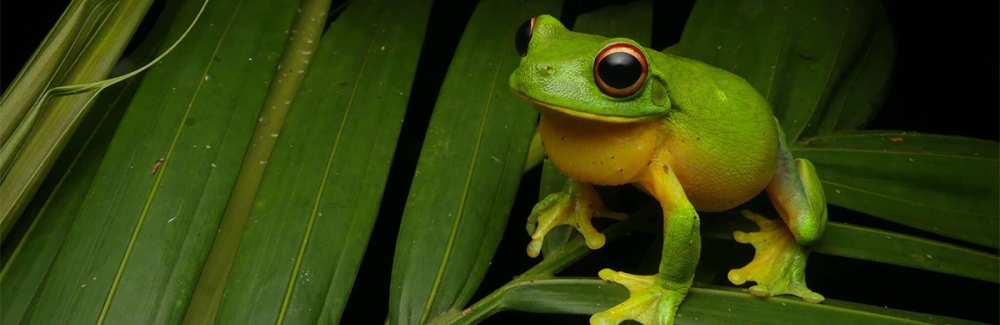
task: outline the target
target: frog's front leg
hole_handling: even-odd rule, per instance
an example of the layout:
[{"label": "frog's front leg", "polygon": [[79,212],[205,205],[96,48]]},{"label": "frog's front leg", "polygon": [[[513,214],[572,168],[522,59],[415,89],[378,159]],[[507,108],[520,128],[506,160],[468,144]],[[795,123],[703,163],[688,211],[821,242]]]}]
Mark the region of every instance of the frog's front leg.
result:
[{"label": "frog's front leg", "polygon": [[535,205],[528,219],[526,228],[532,239],[527,248],[527,252],[530,257],[537,257],[542,247],[546,234],[554,228],[561,225],[570,225],[577,229],[584,237],[587,246],[592,249],[597,249],[603,246],[606,240],[604,235],[597,231],[591,223],[591,217],[604,217],[620,220],[626,218],[626,214],[611,211],[607,209],[592,185],[575,180],[568,177],[562,191],[549,195]]},{"label": "frog's front leg", "polygon": [[770,220],[746,210],[742,212],[744,216],[757,224],[761,231],[752,233],[735,232],[734,237],[739,243],[751,243],[756,251],[753,261],[742,268],[731,270],[728,277],[732,283],[739,285],[748,281],[754,281],[758,284],[750,288],[751,293],[758,296],[768,296],[784,294],[796,295],[809,302],[817,303],[825,300],[823,296],[807,288],[805,280],[805,269],[809,250],[803,245],[808,245],[819,239],[824,231],[827,219],[827,212],[825,198],[822,187],[812,164],[806,159],[794,159],[784,142],[784,135],[779,132],[779,156],[778,169],[774,177],[767,187],[767,192],[782,220]]},{"label": "frog's front leg", "polygon": [[691,287],[700,255],[701,245],[699,216],[687,198],[676,176],[668,164],[654,160],[645,178],[639,181],[649,193],[658,199],[663,211],[664,240],[658,274],[647,276],[634,275],[607,269],[600,271],[599,275],[602,279],[624,285],[630,291],[630,298],[624,302],[603,312],[593,315],[590,323],[594,325],[606,325],[617,324],[626,320],[634,320],[647,325],[669,325],[674,323],[676,311]]}]

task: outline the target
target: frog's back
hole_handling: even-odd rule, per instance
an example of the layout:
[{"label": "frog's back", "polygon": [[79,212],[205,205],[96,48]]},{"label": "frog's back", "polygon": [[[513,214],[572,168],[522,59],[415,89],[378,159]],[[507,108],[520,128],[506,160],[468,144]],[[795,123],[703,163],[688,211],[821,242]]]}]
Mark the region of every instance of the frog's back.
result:
[{"label": "frog's back", "polygon": [[676,56],[664,55],[657,58],[664,61],[666,81],[671,104],[670,114],[664,119],[666,131],[664,146],[671,154],[671,165],[694,207],[701,211],[720,211],[729,209],[745,202],[762,191],[770,181],[777,167],[778,147],[778,137],[777,126],[770,107],[767,102],[752,86],[739,76],[700,62]]}]

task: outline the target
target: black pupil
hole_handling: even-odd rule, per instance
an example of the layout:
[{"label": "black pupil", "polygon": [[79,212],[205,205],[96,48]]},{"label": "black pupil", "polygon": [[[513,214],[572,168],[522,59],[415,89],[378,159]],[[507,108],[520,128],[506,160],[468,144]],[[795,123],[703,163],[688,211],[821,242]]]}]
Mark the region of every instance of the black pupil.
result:
[{"label": "black pupil", "polygon": [[642,65],[636,57],[628,53],[622,52],[615,52],[604,57],[598,66],[598,72],[599,76],[604,83],[609,86],[618,89],[624,89],[630,87],[638,81],[642,73]]},{"label": "black pupil", "polygon": [[515,46],[516,50],[521,57],[524,57],[527,53],[529,42],[531,38],[532,34],[532,18],[523,23],[519,26],[516,32],[515,39]]}]

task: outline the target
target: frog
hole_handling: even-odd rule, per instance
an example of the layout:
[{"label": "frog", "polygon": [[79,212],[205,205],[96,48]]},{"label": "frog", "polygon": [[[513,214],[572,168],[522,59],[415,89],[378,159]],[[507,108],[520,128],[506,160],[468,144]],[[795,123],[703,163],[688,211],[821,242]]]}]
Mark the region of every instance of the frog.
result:
[{"label": "frog", "polygon": [[542,14],[525,21],[515,30],[514,47],[521,60],[509,78],[509,89],[539,112],[537,134],[548,160],[567,179],[561,190],[545,197],[534,206],[528,218],[527,229],[531,238],[526,254],[537,258],[548,232],[560,225],[570,225],[583,236],[587,247],[593,250],[603,247],[607,238],[592,225],[591,218],[627,219],[629,215],[609,210],[594,187],[632,185],[657,200],[663,217],[662,255],[656,274],[640,275],[604,268],[597,275],[605,281],[620,284],[630,291],[626,301],[590,316],[591,325],[617,324],[630,319],[646,325],[674,325],[678,310],[691,288],[701,253],[700,214],[733,210],[765,191],[779,217],[770,219],[743,208],[739,213],[760,228],[755,232],[734,231],[735,241],[755,247],[754,259],[742,268],[730,270],[726,277],[735,285],[755,282],[746,291],[755,296],[793,295],[811,303],[820,303],[826,298],[808,288],[804,279],[809,247],[821,239],[828,219],[824,192],[814,165],[807,159],[793,157],[780,124],[766,98],[742,77],[704,62],[644,47],[632,39],[588,34],[568,30],[556,17]]}]

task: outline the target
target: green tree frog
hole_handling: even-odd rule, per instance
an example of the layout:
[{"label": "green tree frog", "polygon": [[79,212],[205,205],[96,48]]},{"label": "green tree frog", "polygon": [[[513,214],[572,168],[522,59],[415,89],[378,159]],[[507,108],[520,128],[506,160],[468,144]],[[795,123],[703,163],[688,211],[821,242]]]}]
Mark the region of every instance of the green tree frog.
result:
[{"label": "green tree frog", "polygon": [[625,286],[631,294],[627,301],[590,317],[591,324],[616,324],[629,319],[648,325],[673,325],[677,309],[690,289],[701,250],[699,211],[710,212],[733,209],[765,190],[781,219],[769,219],[743,209],[741,214],[757,224],[761,231],[752,233],[734,232],[737,242],[752,244],[757,252],[749,264],[728,274],[731,283],[756,282],[748,291],[757,296],[791,294],[817,304],[825,298],[806,287],[804,274],[809,245],[822,236],[828,216],[824,194],[813,165],[808,160],[793,158],[779,124],[766,99],[741,77],[701,62],[648,49],[629,39],[604,37],[569,31],[553,16],[541,15],[524,22],[515,33],[515,48],[521,57],[519,65],[509,78],[510,89],[541,112],[539,131],[545,153],[567,180],[561,192],[553,193],[536,204],[528,220],[531,237],[527,255],[537,257],[546,234],[557,225],[572,225],[581,233],[590,249],[602,248],[606,238],[591,225],[591,217],[625,218],[624,214],[608,210],[592,186],[634,185],[658,200],[662,209],[664,241],[657,275],[636,275],[605,269],[598,272],[601,279]]}]

